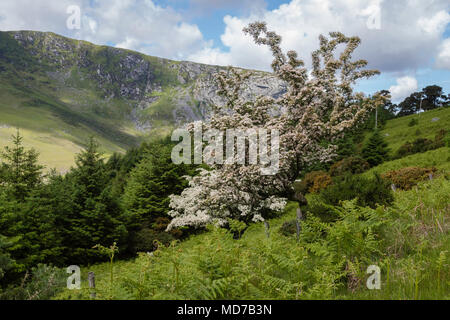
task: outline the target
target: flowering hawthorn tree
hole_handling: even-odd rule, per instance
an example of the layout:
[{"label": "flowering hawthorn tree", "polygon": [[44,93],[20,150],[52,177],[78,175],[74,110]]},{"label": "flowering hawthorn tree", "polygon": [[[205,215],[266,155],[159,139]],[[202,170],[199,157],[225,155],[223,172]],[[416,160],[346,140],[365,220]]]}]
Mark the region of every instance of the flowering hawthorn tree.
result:
[{"label": "flowering hawthorn tree", "polygon": [[[228,217],[245,221],[262,221],[269,212],[283,210],[286,202],[286,196],[292,192],[292,183],[304,168],[314,163],[331,161],[335,155],[336,147],[335,143],[351,129],[363,122],[370,111],[384,103],[385,97],[379,94],[369,98],[360,93],[354,93],[352,87],[358,79],[368,78],[380,72],[373,70],[362,70],[367,64],[366,60],[351,61],[352,54],[360,43],[359,37],[347,37],[338,32],[330,33],[330,39],[320,35],[320,48],[312,53],[312,71],[310,75],[295,51],[290,51],[284,54],[280,47],[281,37],[275,33],[267,30],[265,22],[256,22],[243,29],[244,33],[251,35],[257,44],[268,46],[273,54],[272,68],[275,75],[287,84],[288,91],[278,98],[260,96],[250,101],[244,99],[242,92],[248,73],[231,68],[217,75],[218,93],[225,98],[226,103],[224,107],[215,107],[210,121],[202,124],[205,129],[214,129],[222,131],[229,129],[246,130],[250,128],[264,128],[269,132],[279,130],[279,148],[271,142],[267,145],[272,153],[278,153],[279,167],[276,173],[271,175],[262,175],[260,170],[265,164],[250,164],[247,157],[244,165],[233,163],[210,163],[211,170],[202,170],[198,176],[188,177],[189,185],[179,196],[172,195],[170,204],[172,221],[168,228],[183,226],[204,226],[211,223],[226,225]],[[335,52],[340,44],[345,47],[337,59]],[[188,127],[192,132],[195,126],[191,123]],[[234,154],[235,161],[243,154]]]}]

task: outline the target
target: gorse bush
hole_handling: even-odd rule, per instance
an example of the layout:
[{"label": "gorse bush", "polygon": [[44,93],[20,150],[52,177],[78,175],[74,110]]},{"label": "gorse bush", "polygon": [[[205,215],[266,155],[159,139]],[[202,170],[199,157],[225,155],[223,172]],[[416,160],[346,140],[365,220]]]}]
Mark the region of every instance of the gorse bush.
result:
[{"label": "gorse bush", "polygon": [[333,183],[331,177],[326,171],[313,171],[308,173],[307,173],[300,183],[297,183],[295,187],[295,191],[305,194],[308,193],[316,193]]},{"label": "gorse bush", "polygon": [[393,171],[388,172],[382,175],[382,178],[392,183],[397,187],[404,190],[409,190],[420,182],[436,175],[437,169],[435,168],[406,167],[408,168],[403,168],[399,170]]},{"label": "gorse bush", "polygon": [[324,173],[326,174],[317,175],[314,179],[313,184],[309,189],[309,192],[313,193],[317,193],[326,188],[333,183],[332,179],[331,178],[328,174]]},{"label": "gorse bush", "polygon": [[401,146],[397,151],[395,155],[395,158],[401,158],[408,155],[424,152],[435,149],[435,145],[434,145],[433,141],[425,138],[419,138],[415,140],[412,143],[408,142]]},{"label": "gorse bush", "polygon": [[310,195],[308,199],[308,204],[306,208],[307,213],[315,216],[326,222],[335,221],[337,217],[334,207],[340,205],[341,201],[356,199],[356,202],[359,206],[375,208],[379,205],[388,205],[392,203],[394,199],[390,185],[390,183],[382,179],[378,174],[370,178],[359,176],[346,175],[341,177],[335,178],[333,184],[315,195]]},{"label": "gorse bush", "polygon": [[[216,83],[219,90],[216,92],[224,98],[224,107],[213,108],[209,121],[188,124],[189,131],[195,131],[195,127],[201,125],[204,130],[213,130],[221,132],[225,129],[251,128],[257,130],[262,129],[272,132],[279,132],[279,144],[274,141],[270,146],[271,151],[276,151],[281,160],[275,171],[261,163],[246,165],[223,165],[222,161],[209,161],[210,171],[204,171],[196,177],[189,180],[189,186],[179,195],[171,196],[169,215],[173,218],[168,228],[184,226],[201,227],[215,222],[225,226],[227,218],[239,219],[246,222],[262,220],[274,212],[281,212],[286,203],[286,199],[299,172],[304,172],[318,164],[325,164],[332,160],[339,140],[343,139],[363,123],[373,110],[385,104],[387,97],[379,92],[369,98],[362,94],[353,92],[353,87],[358,79],[367,78],[379,73],[378,71],[363,69],[369,64],[365,60],[352,61],[352,54],[360,43],[359,37],[347,37],[339,32],[331,32],[328,37],[320,35],[320,47],[311,54],[313,63],[311,73],[295,51],[284,52],[281,45],[281,37],[273,31],[269,31],[265,22],[256,21],[243,29],[244,33],[252,37],[256,44],[268,46],[273,55],[272,67],[274,76],[286,83],[287,90],[278,97],[256,96],[249,100],[242,94],[251,73],[231,68],[217,74]],[[324,176],[313,187],[316,192],[331,181]],[[273,114],[274,107],[281,107],[286,111],[274,118]],[[226,160],[238,163],[240,155],[234,155]]]},{"label": "gorse bush", "polygon": [[387,205],[392,203],[394,199],[392,193],[389,183],[383,180],[380,176],[375,174],[371,178],[367,178],[360,176],[353,176],[349,175],[335,179],[334,184],[320,192],[320,196],[325,203],[332,205],[338,205],[340,201],[358,199],[356,203],[360,206],[366,207],[376,208],[377,205]]}]

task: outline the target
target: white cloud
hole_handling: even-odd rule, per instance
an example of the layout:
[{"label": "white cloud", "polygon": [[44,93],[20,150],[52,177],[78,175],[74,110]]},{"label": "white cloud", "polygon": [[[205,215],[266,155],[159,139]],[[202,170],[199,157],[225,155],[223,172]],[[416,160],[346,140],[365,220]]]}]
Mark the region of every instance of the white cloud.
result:
[{"label": "white cloud", "polygon": [[436,66],[437,68],[450,70],[450,37],[449,39],[445,39],[442,43],[439,49],[439,53],[436,60]]},{"label": "white cloud", "polygon": [[79,36],[96,43],[114,43],[118,46],[139,51],[153,55],[176,59],[182,59],[199,48],[208,45],[197,26],[184,21],[181,15],[169,7],[165,8],[155,4],[155,2],[150,0],[143,1],[135,0],[115,0],[111,1],[97,1],[94,7],[85,6],[86,14],[95,18],[97,22],[96,34],[94,34],[84,25]]},{"label": "white cloud", "polygon": [[418,84],[417,80],[413,77],[406,76],[397,79],[397,84],[389,88],[392,97],[392,101],[397,102],[401,101],[417,90],[418,86]]},{"label": "white cloud", "polygon": [[121,42],[117,44],[116,45],[117,48],[121,48],[125,49],[134,50],[136,51],[140,49],[140,45],[139,41],[133,38],[127,37],[126,37],[125,41]]},{"label": "white cloud", "polygon": [[262,9],[266,7],[266,2],[263,0],[190,0],[190,5],[196,10],[204,11],[208,11],[226,8],[240,9],[246,11],[257,11]]},{"label": "white cloud", "polygon": [[443,10],[438,12],[432,17],[428,18],[424,17],[425,18],[420,18],[418,22],[419,27],[426,32],[429,33],[435,34],[436,33],[440,33],[444,31],[446,26],[450,21],[450,14]]},{"label": "white cloud", "polygon": [[[429,66],[434,57],[438,68],[448,68],[448,42],[442,42],[442,34],[450,20],[448,0],[398,0],[394,1],[372,0],[294,0],[273,10],[267,10],[263,0],[213,0],[192,0],[192,5],[210,11],[213,5],[223,8],[244,8],[245,15],[238,17],[224,16],[225,29],[220,38],[227,51],[215,46],[204,38],[198,26],[186,20],[186,16],[168,6],[164,7],[151,0],[1,0],[0,5],[0,30],[32,30],[49,31],[101,44],[110,44],[158,56],[182,60],[191,60],[210,64],[231,65],[256,69],[269,70],[272,58],[268,48],[254,45],[251,37],[243,35],[242,28],[255,20],[267,21],[269,28],[283,36],[283,50],[296,50],[308,64],[310,60],[310,53],[318,47],[318,36],[333,31],[341,31],[348,35],[359,35],[362,39],[362,44],[355,53],[355,58],[367,58],[370,67],[386,72],[406,72]],[[66,26],[67,15],[66,10],[69,5],[77,5],[81,7],[82,21],[80,30],[68,30]],[[380,30],[368,28],[370,16],[379,5]]]},{"label": "white cloud", "polygon": [[28,0],[6,1],[4,0],[0,2],[0,30],[29,30],[52,31],[61,33],[62,30],[67,30],[66,25],[66,19],[70,16],[65,12],[70,5],[78,4],[77,1],[64,0],[58,1],[38,1]]},{"label": "white cloud", "polygon": [[[369,61],[369,67],[378,69],[385,72],[412,70],[430,65],[432,57],[436,57],[445,27],[449,20],[448,10],[449,5],[447,0],[401,0],[391,1],[369,0],[293,0],[289,3],[282,5],[277,9],[243,17],[235,17],[225,16],[224,21],[226,27],[221,39],[224,45],[228,47],[227,51],[218,52],[212,48],[207,49],[203,48],[188,57],[199,62],[211,62],[218,64],[230,63],[237,66],[269,70],[271,61],[271,56],[265,48],[254,46],[251,38],[243,36],[242,27],[256,20],[263,20],[267,22],[269,29],[275,31],[283,37],[282,47],[286,50],[296,50],[307,63],[310,61],[310,53],[318,47],[318,36],[322,34],[326,35],[331,31],[340,31],[347,35],[358,35],[362,40],[362,44],[354,54],[355,58],[362,58]],[[372,18],[369,13],[377,13],[373,8],[380,5],[380,30],[368,28],[368,19]],[[205,56],[206,52],[210,52],[211,56]]]},{"label": "white cloud", "polygon": [[[183,59],[200,48],[208,46],[208,42],[203,39],[203,35],[195,24],[187,23],[181,14],[169,7],[161,7],[151,0],[60,0],[45,1],[27,0],[1,0],[0,5],[0,30],[29,30],[50,31],[67,36],[85,40],[100,44],[111,44],[121,47],[141,51],[148,54],[177,59]],[[82,21],[80,30],[69,30],[66,26],[66,21],[69,16],[66,12],[67,7],[71,5],[78,5],[81,9]]]}]

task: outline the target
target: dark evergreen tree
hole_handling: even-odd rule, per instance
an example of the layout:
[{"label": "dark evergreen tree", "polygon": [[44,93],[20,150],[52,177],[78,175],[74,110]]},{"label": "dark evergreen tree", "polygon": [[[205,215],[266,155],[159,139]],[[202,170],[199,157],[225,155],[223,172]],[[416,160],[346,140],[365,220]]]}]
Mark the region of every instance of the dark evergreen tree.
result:
[{"label": "dark evergreen tree", "polygon": [[[6,237],[0,234],[0,284],[7,271],[12,268],[14,264],[14,260],[11,257],[7,250],[11,245],[13,245],[11,241]],[[1,287],[3,286],[0,286],[0,293],[1,291]]]},{"label": "dark evergreen tree", "polygon": [[121,212],[117,200],[111,197],[111,186],[108,184],[110,180],[101,154],[98,150],[98,145],[94,138],[91,138],[85,150],[76,156],[76,163],[77,167],[67,174],[67,178],[72,186],[69,189],[73,190],[72,197],[72,203],[73,207],[66,212],[65,217],[65,237],[64,246],[70,248],[69,255],[74,263],[87,263],[100,259],[102,256],[92,247],[98,244],[109,246],[115,241],[124,246],[127,233],[126,227],[121,219]]},{"label": "dark evergreen tree", "polygon": [[33,265],[45,260],[45,253],[41,248],[41,241],[47,238],[43,236],[43,230],[52,234],[54,229],[47,215],[54,213],[46,212],[46,216],[41,215],[29,210],[30,206],[35,206],[34,200],[32,195],[42,186],[42,166],[38,164],[38,153],[34,150],[25,150],[22,143],[23,139],[18,131],[12,138],[12,146],[7,146],[2,153],[2,164],[3,172],[0,183],[0,233],[10,238],[13,244],[6,249],[9,254],[16,262],[12,268],[10,278],[17,276]]},{"label": "dark evergreen tree", "polygon": [[177,165],[172,162],[171,155],[172,145],[167,142],[155,143],[148,147],[145,157],[136,168],[132,170],[122,199],[122,203],[128,217],[135,228],[144,224],[149,226],[159,217],[165,217],[169,209],[169,195],[174,194],[179,194],[187,185],[187,181],[182,177],[186,175],[193,175],[193,166],[182,165]]},{"label": "dark evergreen tree", "polygon": [[362,157],[373,167],[378,165],[382,163],[388,159],[389,150],[386,143],[378,130],[376,130],[371,136],[368,141],[366,145],[362,148]]},{"label": "dark evergreen tree", "polygon": [[22,142],[23,138],[17,130],[17,134],[12,136],[12,147],[6,146],[1,154],[2,164],[2,173],[0,177],[0,183],[7,187],[11,194],[11,196],[18,200],[23,201],[28,194],[37,186],[42,182],[42,170],[44,167],[37,163],[39,154],[33,149],[25,150]]}]

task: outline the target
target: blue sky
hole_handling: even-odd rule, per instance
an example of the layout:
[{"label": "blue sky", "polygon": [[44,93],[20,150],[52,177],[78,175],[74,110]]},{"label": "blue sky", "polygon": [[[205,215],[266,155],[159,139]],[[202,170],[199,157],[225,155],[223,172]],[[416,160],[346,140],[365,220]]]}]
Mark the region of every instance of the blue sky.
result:
[{"label": "blue sky", "polygon": [[[400,101],[411,93],[431,84],[437,84],[443,87],[446,93],[450,93],[450,2],[445,0],[226,0],[1,0],[0,5],[0,30],[27,30],[50,31],[70,37],[139,51],[151,55],[174,59],[221,65],[230,65],[270,71],[271,55],[267,48],[255,46],[251,38],[242,34],[242,28],[254,20],[265,20],[269,28],[283,36],[283,50],[296,50],[308,66],[311,52],[317,48],[319,35],[339,30],[347,35],[357,35],[362,39],[362,43],[355,53],[355,57],[369,60],[369,67],[380,70],[382,75],[358,83],[357,89],[370,94],[382,89],[391,89],[393,101]],[[70,16],[66,9],[74,4],[80,8],[80,28],[68,28],[67,21]]]},{"label": "blue sky", "polygon": [[[220,37],[226,26],[223,19],[226,15],[237,16],[248,14],[250,12],[244,7],[237,5],[235,1],[230,1],[231,4],[212,5],[205,9],[199,9],[197,5],[188,0],[159,0],[154,2],[164,7],[170,7],[174,8],[178,11],[187,13],[186,16],[190,21],[199,27],[205,39],[212,40],[214,41],[214,45],[226,51],[227,47],[221,42]],[[283,4],[291,2],[287,0],[273,0],[271,1],[260,1],[262,7],[268,10],[274,10]]]}]

